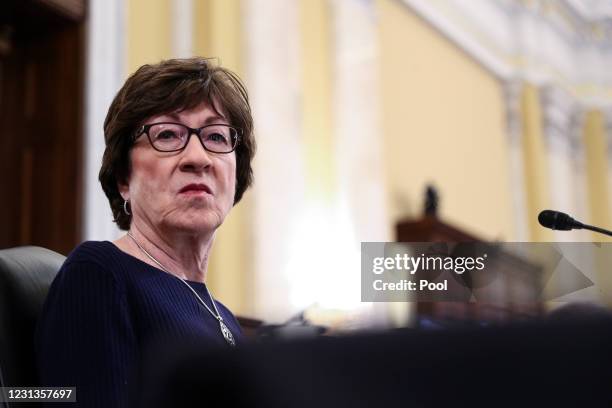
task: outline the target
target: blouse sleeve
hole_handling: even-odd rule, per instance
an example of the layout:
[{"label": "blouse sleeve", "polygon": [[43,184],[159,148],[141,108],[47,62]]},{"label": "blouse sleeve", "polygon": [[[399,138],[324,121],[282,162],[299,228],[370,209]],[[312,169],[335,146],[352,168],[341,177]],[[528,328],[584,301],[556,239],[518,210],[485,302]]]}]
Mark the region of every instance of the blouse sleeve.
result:
[{"label": "blouse sleeve", "polygon": [[[137,359],[137,347],[124,290],[117,282],[112,272],[94,263],[86,262],[72,262],[64,265],[51,286],[37,329],[36,339],[37,357],[40,378],[42,386],[76,386],[77,403],[66,403],[70,407],[127,407],[132,405]],[[52,402],[53,407],[57,408],[64,405]]]}]

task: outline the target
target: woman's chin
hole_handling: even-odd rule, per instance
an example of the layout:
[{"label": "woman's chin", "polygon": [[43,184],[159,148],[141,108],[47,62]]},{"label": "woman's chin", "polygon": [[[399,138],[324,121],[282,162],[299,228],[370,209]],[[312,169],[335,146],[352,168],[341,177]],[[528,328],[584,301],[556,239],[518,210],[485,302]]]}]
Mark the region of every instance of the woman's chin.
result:
[{"label": "woman's chin", "polygon": [[168,223],[168,226],[172,229],[182,231],[186,233],[203,234],[212,233],[220,226],[223,221],[218,215],[210,213],[211,214],[198,214],[192,217],[186,216],[181,217],[181,218]]}]

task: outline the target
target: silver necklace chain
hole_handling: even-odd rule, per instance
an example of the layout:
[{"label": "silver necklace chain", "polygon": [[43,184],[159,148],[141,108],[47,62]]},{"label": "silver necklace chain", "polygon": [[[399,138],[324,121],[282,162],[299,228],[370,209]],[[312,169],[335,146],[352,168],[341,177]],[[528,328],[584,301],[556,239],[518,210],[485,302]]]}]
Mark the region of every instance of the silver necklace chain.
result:
[{"label": "silver necklace chain", "polygon": [[210,299],[214,309],[214,311],[210,308],[193,288],[185,279],[173,274],[154,257],[147,251],[140,244],[135,238],[129,230],[127,234],[142,252],[163,271],[175,277],[185,285],[195,296],[198,300],[215,319],[219,322],[221,331],[224,338],[231,346],[235,346],[235,341],[231,332],[225,324],[223,319],[217,308],[216,303],[209,291],[207,285],[204,285],[207,293]]}]

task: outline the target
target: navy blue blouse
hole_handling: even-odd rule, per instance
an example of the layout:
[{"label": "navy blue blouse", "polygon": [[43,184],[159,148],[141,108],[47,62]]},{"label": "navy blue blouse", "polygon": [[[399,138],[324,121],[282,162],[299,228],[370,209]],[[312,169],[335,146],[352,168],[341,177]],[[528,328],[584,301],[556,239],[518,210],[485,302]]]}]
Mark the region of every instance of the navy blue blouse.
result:
[{"label": "navy blue blouse", "polygon": [[[221,333],[218,322],[199,302],[193,293],[178,278],[152,266],[122,251],[110,242],[89,241],[80,245],[70,254],[51,286],[38,327],[36,337],[37,358],[41,383],[45,386],[76,386],[77,403],[66,404],[71,407],[131,407],[139,376],[138,370],[148,347],[178,347],[186,340],[194,341],[203,348],[228,347]],[[220,303],[216,302],[220,313],[239,345],[242,341],[240,326],[230,311]],[[203,283],[187,281],[213,311],[211,300]],[[60,407],[56,402],[52,407]]]}]

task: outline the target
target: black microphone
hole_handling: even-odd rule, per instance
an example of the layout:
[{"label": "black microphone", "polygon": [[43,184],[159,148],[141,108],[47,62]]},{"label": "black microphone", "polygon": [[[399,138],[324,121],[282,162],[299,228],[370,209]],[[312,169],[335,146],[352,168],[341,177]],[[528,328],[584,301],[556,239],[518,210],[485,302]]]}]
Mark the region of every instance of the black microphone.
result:
[{"label": "black microphone", "polygon": [[555,230],[566,230],[579,229],[583,228],[583,224],[575,220],[567,214],[560,212],[552,210],[545,210],[539,213],[538,220],[541,226]]},{"label": "black microphone", "polygon": [[582,223],[574,219],[570,216],[562,212],[551,210],[545,210],[539,213],[538,219],[539,223],[544,227],[555,230],[563,230],[565,231],[575,229],[586,229],[607,235],[612,236],[612,231]]}]

